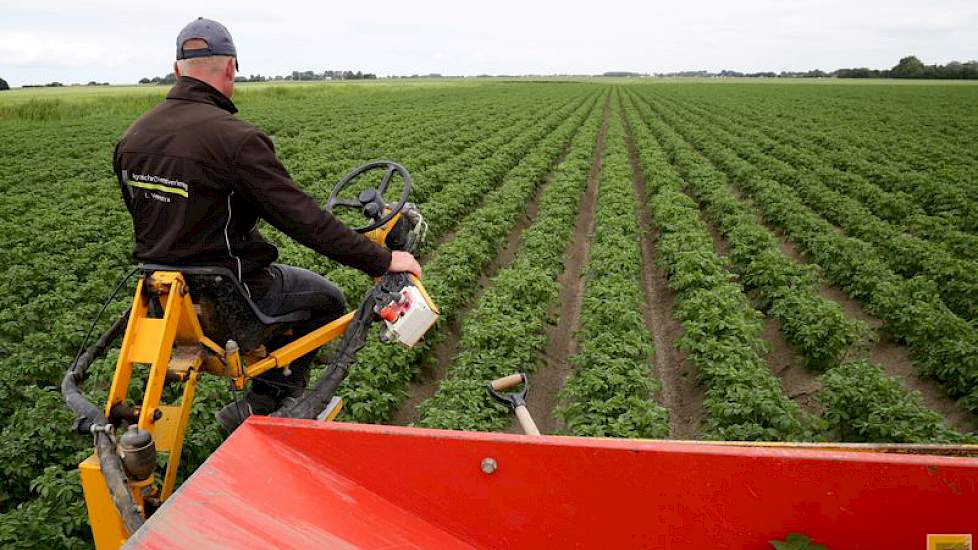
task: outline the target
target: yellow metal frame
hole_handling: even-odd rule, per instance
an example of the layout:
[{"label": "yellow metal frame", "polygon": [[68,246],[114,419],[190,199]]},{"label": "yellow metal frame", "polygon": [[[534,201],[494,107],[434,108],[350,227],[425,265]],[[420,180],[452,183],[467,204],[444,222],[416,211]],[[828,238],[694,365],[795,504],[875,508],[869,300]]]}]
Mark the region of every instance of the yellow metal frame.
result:
[{"label": "yellow metal frame", "polygon": [[[227,351],[204,334],[183,275],[178,272],[157,272],[138,282],[104,413],[109,417],[114,406],[126,403],[135,365],[149,365],[149,370],[141,404],[138,408],[138,427],[152,434],[157,451],[167,455],[166,466],[162,483],[157,488],[154,475],[143,481],[129,483],[135,503],[142,510],[148,496],[163,502],[173,494],[184,439],[198,379],[202,372],[230,378],[237,389],[243,389],[248,379],[256,377],[274,368],[281,368],[344,334],[355,314],[351,312],[273,351],[265,353],[264,348],[241,357],[236,350]],[[115,507],[99,464],[97,454],[93,453],[78,466],[96,548],[119,548],[129,536]],[[177,404],[162,404],[163,389],[169,380],[184,384],[182,396]],[[400,218],[398,213],[385,225],[365,235],[376,243],[384,247],[387,236]],[[163,313],[159,318],[150,315],[150,297],[158,297]],[[343,407],[341,401],[324,420],[332,421]],[[412,280],[435,308],[419,280],[412,276]]]}]

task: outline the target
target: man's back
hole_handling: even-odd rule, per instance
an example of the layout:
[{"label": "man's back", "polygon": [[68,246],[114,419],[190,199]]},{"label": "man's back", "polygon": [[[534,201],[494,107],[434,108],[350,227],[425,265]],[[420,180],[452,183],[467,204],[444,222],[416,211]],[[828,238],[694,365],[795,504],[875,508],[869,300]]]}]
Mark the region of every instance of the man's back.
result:
[{"label": "man's back", "polygon": [[205,83],[184,76],[167,96],[167,100],[136,121],[125,134],[117,147],[115,162],[124,198],[134,220],[135,238],[134,257],[146,262],[224,265],[241,277],[274,261],[278,255],[276,249],[262,239],[255,229],[258,214],[243,197],[234,197],[234,169],[235,155],[245,140],[258,132],[252,126],[231,116],[235,109],[231,102]]},{"label": "man's back", "polygon": [[134,258],[153,263],[224,266],[262,290],[269,281],[265,269],[279,257],[277,249],[263,239],[256,228],[260,217],[300,242],[338,261],[374,275],[381,275],[390,264],[390,253],[348,229],[332,216],[323,213],[313,199],[296,187],[277,158],[269,138],[249,124],[232,116],[236,109],[231,101],[212,86],[193,78],[181,77],[168,95],[166,101],[132,124],[116,148],[114,165],[126,204],[133,216],[135,235]]}]

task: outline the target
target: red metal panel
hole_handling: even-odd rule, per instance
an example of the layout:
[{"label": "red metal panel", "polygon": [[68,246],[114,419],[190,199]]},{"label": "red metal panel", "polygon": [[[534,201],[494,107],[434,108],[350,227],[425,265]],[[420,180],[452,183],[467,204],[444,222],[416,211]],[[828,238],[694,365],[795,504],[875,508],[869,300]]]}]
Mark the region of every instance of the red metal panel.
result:
[{"label": "red metal panel", "polygon": [[[640,441],[442,431],[382,426],[311,422],[256,417],[240,428],[142,529],[137,542],[146,547],[198,547],[200,542],[239,546],[449,548],[467,544],[477,547],[644,547],[770,549],[767,541],[800,531],[831,548],[924,548],[927,533],[978,533],[978,459],[682,444],[663,441]],[[499,470],[488,476],[479,468],[484,458],[494,458]]]}]

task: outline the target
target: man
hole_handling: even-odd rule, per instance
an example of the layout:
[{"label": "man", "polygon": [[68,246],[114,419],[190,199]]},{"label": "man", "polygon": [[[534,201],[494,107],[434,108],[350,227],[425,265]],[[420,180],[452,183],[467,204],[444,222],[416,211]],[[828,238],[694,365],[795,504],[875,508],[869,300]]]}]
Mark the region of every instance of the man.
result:
[{"label": "man", "polygon": [[[261,237],[256,227],[261,218],[299,242],[339,262],[375,276],[390,272],[411,272],[420,277],[420,266],[410,253],[381,248],[320,209],[315,200],[298,188],[276,156],[271,140],[257,128],[232,116],[237,110],[231,100],[238,63],[236,49],[227,29],[215,21],[199,18],[186,26],[178,36],[174,71],[178,78],[164,102],[143,116],[128,129],[116,147],[113,163],[126,205],[133,218],[135,236],[134,257],[140,262],[168,264],[225,266],[237,276],[258,307],[270,316],[301,310],[311,311],[312,320],[293,327],[294,336],[302,335],[342,315],[346,305],[342,292],[320,275],[297,267],[275,264],[279,251]],[[249,414],[267,414],[278,408],[284,398],[297,395],[306,386],[308,370],[315,356],[313,352],[293,362],[288,378],[278,368],[254,380],[243,401],[230,404],[216,414],[219,423],[230,432]],[[269,342],[270,348],[285,342]]]}]

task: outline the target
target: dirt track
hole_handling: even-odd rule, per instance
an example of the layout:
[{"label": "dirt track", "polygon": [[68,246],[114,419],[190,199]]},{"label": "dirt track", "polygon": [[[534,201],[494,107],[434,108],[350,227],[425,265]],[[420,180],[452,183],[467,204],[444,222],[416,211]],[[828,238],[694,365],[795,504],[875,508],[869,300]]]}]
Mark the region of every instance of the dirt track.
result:
[{"label": "dirt track", "polygon": [[669,410],[670,437],[677,439],[697,439],[703,412],[703,392],[697,381],[695,367],[685,361],[685,354],[675,348],[675,342],[683,333],[682,327],[673,314],[674,294],[668,286],[666,274],[656,266],[657,256],[655,245],[658,234],[653,226],[646,199],[647,193],[645,176],[639,163],[630,128],[626,122],[626,138],[633,175],[633,182],[639,209],[638,220],[642,234],[641,249],[643,264],[642,283],[646,302],[645,323],[653,338],[655,374],[661,383],[660,403]]},{"label": "dirt track", "polygon": [[561,431],[562,421],[553,413],[558,403],[558,393],[573,370],[568,360],[576,353],[576,341],[575,334],[579,328],[579,323],[584,285],[583,269],[587,264],[588,251],[593,230],[599,176],[603,158],[605,138],[608,126],[609,104],[605,103],[602,115],[601,128],[597,137],[586,189],[576,219],[571,245],[566,255],[565,269],[558,279],[561,289],[558,307],[548,313],[557,319],[556,324],[548,326],[545,332],[548,344],[541,355],[545,366],[531,377],[533,397],[529,400],[528,408],[542,434],[552,434]]}]

